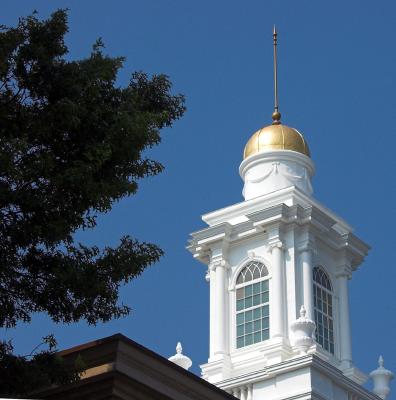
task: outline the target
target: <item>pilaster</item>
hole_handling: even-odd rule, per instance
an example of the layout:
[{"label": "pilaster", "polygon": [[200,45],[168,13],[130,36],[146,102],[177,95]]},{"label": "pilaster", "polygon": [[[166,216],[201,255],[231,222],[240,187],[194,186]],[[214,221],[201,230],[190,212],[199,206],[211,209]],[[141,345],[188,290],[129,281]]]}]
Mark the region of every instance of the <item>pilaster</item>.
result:
[{"label": "pilaster", "polygon": [[279,227],[276,231],[272,231],[268,246],[270,252],[272,256],[272,287],[270,303],[270,313],[271,317],[270,336],[272,338],[285,338],[287,335],[286,320],[285,316],[286,310],[286,299],[285,276],[284,266],[285,262],[284,257],[284,244],[280,236]]},{"label": "pilaster", "polygon": [[340,336],[339,340],[340,344],[340,353],[341,369],[347,369],[352,367],[352,358],[351,335],[350,323],[349,306],[349,302],[348,281],[351,277],[352,270],[350,264],[343,264],[338,267],[336,273],[339,303],[339,328]]},{"label": "pilaster", "polygon": [[313,237],[308,237],[304,242],[300,243],[298,248],[299,262],[300,267],[301,265],[302,279],[302,303],[304,306],[306,311],[306,315],[308,319],[314,320],[313,283],[313,256],[315,249],[315,243]]},{"label": "pilaster", "polygon": [[228,327],[227,320],[229,311],[228,302],[228,296],[227,283],[229,266],[225,259],[219,257],[212,260],[209,266],[209,268],[215,279],[214,290],[214,305],[213,338],[214,336],[213,345],[214,346],[213,353],[214,359],[221,359],[224,355],[228,354],[227,343],[228,345]]}]

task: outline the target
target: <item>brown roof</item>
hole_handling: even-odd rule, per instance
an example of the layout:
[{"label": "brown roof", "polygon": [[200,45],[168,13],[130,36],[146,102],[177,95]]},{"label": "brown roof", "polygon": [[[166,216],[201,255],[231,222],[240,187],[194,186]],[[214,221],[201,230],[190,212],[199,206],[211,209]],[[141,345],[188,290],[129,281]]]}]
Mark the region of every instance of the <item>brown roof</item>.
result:
[{"label": "brown roof", "polygon": [[183,400],[192,399],[203,400],[207,399],[216,400],[224,399],[235,400],[233,396],[211,384],[201,378],[171,362],[165,358],[121,334],[116,334],[108,337],[90,342],[64,350],[59,353],[64,359],[67,364],[73,365],[76,358],[81,356],[86,367],[86,373],[79,382],[64,386],[47,389],[34,394],[35,398],[50,399],[101,399],[105,400],[110,399],[124,400],[129,399],[178,399]]}]

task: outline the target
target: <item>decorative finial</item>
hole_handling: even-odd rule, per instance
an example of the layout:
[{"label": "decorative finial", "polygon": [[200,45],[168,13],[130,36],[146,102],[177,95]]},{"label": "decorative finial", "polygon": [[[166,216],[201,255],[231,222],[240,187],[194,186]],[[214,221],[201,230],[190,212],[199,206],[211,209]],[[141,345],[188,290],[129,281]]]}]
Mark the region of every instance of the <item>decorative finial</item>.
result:
[{"label": "decorative finial", "polygon": [[384,360],[382,356],[383,355],[380,355],[378,361],[379,367],[384,367]]},{"label": "decorative finial", "polygon": [[182,346],[180,342],[178,342],[176,348],[176,354],[173,356],[168,358],[168,360],[174,363],[187,370],[191,367],[192,363],[191,359],[188,357],[182,354]]},{"label": "decorative finial", "polygon": [[274,24],[273,33],[273,37],[274,59],[274,111],[272,115],[272,120],[273,120],[272,124],[275,125],[281,124],[280,119],[281,119],[281,115],[279,111],[278,96],[278,92],[277,71],[277,34],[276,27]]},{"label": "decorative finial", "polygon": [[384,368],[384,360],[381,355],[378,360],[379,367],[373,371],[369,375],[373,381],[374,385],[373,391],[376,395],[385,400],[388,396],[390,392],[390,381],[394,378],[394,374],[390,371]]},{"label": "decorative finial", "polygon": [[177,355],[178,354],[182,354],[182,346],[180,342],[178,342],[176,348]]},{"label": "decorative finial", "polygon": [[293,343],[295,351],[301,354],[306,354],[314,342],[312,337],[316,326],[315,322],[306,317],[306,310],[303,304],[300,309],[300,317],[291,323],[290,327],[293,334]]}]

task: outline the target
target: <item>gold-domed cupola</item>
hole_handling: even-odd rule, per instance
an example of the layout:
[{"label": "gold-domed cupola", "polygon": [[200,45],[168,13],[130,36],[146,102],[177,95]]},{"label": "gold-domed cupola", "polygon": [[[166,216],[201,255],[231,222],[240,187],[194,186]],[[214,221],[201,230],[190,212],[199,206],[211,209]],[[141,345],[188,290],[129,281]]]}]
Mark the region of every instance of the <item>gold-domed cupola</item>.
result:
[{"label": "gold-domed cupola", "polygon": [[239,168],[240,175],[244,182],[243,195],[246,201],[254,198],[276,192],[287,188],[294,187],[309,196],[313,193],[311,178],[314,174],[314,165],[311,159],[308,145],[302,134],[297,130],[282,124],[278,103],[277,70],[277,33],[274,26],[273,36],[274,58],[274,111],[272,115],[272,124],[258,130],[251,136],[244,149],[243,160]]},{"label": "gold-domed cupola", "polygon": [[274,26],[273,36],[274,54],[274,98],[275,102],[274,111],[272,115],[272,124],[264,127],[256,131],[251,137],[247,143],[244,150],[244,159],[263,151],[286,150],[294,151],[310,157],[310,153],[308,145],[302,134],[297,129],[286,126],[281,123],[281,115],[279,111],[278,98],[277,63],[277,33]]}]

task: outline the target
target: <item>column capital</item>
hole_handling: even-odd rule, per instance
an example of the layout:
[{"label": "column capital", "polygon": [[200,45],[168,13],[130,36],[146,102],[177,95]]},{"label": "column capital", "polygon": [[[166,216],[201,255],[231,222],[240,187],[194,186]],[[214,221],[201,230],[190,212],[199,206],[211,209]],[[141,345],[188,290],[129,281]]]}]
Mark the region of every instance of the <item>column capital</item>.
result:
[{"label": "column capital", "polygon": [[228,262],[224,259],[219,259],[215,260],[212,260],[209,265],[209,270],[215,270],[218,268],[225,268],[225,269],[229,268],[229,266]]},{"label": "column capital", "polygon": [[210,282],[210,269],[208,268],[207,272],[206,270],[205,278],[206,282]]},{"label": "column capital", "polygon": [[282,249],[280,250],[285,249],[284,242],[283,242],[279,239],[275,239],[277,240],[273,240],[268,243],[269,252],[273,253],[272,252],[274,248]]},{"label": "column capital", "polygon": [[346,277],[347,279],[351,279],[352,275],[352,269],[350,265],[348,264],[342,264],[344,265],[340,265],[336,268],[336,272],[335,275],[337,279],[339,278]]},{"label": "column capital", "polygon": [[304,252],[310,252],[313,254],[317,253],[316,252],[316,244],[314,240],[313,239],[309,239],[302,242],[300,242],[297,248],[297,250],[300,254]]}]

